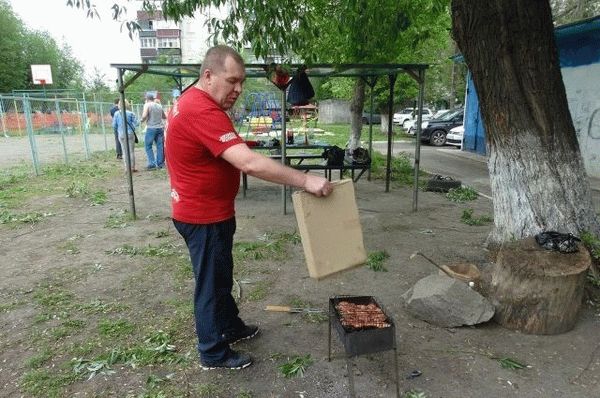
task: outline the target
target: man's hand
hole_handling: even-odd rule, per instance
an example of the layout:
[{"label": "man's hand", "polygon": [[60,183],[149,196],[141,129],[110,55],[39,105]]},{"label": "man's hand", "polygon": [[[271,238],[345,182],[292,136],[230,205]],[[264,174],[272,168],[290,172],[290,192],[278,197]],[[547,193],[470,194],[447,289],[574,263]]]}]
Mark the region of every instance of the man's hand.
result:
[{"label": "man's hand", "polygon": [[333,190],[333,185],[325,178],[307,174],[304,186],[304,190],[308,192],[313,194],[318,197],[324,196],[328,196]]}]

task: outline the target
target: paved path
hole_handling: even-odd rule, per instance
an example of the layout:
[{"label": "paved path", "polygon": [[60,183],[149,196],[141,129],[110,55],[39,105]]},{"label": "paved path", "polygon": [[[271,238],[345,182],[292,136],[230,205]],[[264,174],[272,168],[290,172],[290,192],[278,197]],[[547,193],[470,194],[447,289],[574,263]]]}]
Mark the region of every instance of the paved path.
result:
[{"label": "paved path", "polygon": [[[487,166],[487,157],[464,151],[462,151],[457,147],[443,146],[445,147],[437,147],[421,145],[421,169],[432,174],[439,174],[452,177],[459,180],[464,184],[472,187],[485,196],[491,197],[491,191],[489,177],[489,172]],[[414,159],[415,147],[415,143],[411,140],[404,141],[395,141],[393,144],[393,154],[397,154],[400,152],[404,152]],[[592,199],[596,209],[600,209],[600,178],[589,177],[592,193]],[[387,150],[387,143],[383,142],[373,142],[373,149],[385,154]]]}]

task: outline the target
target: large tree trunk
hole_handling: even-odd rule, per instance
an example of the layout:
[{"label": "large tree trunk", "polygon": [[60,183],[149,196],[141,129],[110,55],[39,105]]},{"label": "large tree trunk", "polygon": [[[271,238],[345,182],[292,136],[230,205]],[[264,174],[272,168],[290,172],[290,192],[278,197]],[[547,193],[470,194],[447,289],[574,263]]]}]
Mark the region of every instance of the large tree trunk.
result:
[{"label": "large tree trunk", "polygon": [[[496,319],[503,325],[532,333],[558,333],[571,328],[581,299],[585,268],[571,264],[575,258],[566,254],[557,271],[548,273],[534,255],[506,255],[515,249],[507,242],[524,239],[546,229],[577,234],[584,230],[599,233],[598,222],[592,206],[589,185],[570,114],[560,70],[549,3],[543,0],[494,0],[482,1],[452,0],[453,32],[457,43],[472,73],[486,130],[495,225],[488,242],[496,246],[503,245],[495,269],[491,295],[496,307]],[[555,287],[550,289],[538,289],[546,285]],[[512,261],[499,261],[508,257]],[[540,272],[532,272],[537,266]]]},{"label": "large tree trunk", "polygon": [[360,140],[362,128],[362,115],[365,96],[365,83],[363,79],[357,77],[352,98],[350,105],[351,117],[351,129],[350,140],[348,145],[348,149],[352,150],[360,146]]},{"label": "large tree trunk", "polygon": [[472,74],[479,98],[488,141],[489,166],[494,208],[495,227],[489,243],[500,243],[533,235],[543,230],[555,230],[577,234],[584,230],[597,233],[599,229],[597,218],[592,206],[589,186],[568,106],[555,45],[549,2],[541,0],[500,0],[482,1],[452,0],[453,34]]}]

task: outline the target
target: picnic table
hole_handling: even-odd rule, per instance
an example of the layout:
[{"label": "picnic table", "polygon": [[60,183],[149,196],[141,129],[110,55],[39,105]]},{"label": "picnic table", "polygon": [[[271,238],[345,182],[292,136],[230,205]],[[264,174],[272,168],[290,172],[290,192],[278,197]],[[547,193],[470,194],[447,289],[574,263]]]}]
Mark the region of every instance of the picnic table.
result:
[{"label": "picnic table", "polygon": [[[344,162],[341,164],[328,164],[323,157],[322,151],[330,148],[334,145],[318,142],[314,142],[311,144],[290,144],[286,145],[286,152],[292,150],[292,153],[286,154],[285,159],[285,164],[293,168],[307,172],[314,170],[323,170],[326,178],[331,181],[333,171],[339,170],[339,178],[342,179],[344,171],[349,170],[353,181],[357,182],[364,173],[370,168],[370,164],[359,164]],[[252,146],[252,150],[270,150],[268,157],[275,160],[281,160],[282,156],[280,152],[280,147],[268,146]],[[247,175],[242,173],[243,198],[246,194],[248,186]],[[316,163],[302,163],[306,160],[313,160],[321,158],[322,162]],[[321,149],[320,153],[302,151],[314,150]],[[354,175],[356,171],[359,171],[358,175]]]}]

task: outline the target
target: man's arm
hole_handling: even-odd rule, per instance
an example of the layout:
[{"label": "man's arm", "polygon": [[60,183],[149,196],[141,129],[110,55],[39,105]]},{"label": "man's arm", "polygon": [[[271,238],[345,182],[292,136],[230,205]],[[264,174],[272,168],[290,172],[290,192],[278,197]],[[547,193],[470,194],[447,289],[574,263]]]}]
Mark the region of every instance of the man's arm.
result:
[{"label": "man's arm", "polygon": [[148,116],[149,103],[147,101],[144,105],[141,119],[140,120],[141,122],[145,122]]},{"label": "man's arm", "polygon": [[327,196],[333,191],[333,185],[325,178],[305,173],[283,165],[267,157],[253,151],[244,143],[241,143],[228,148],[222,153],[221,157],[246,174],[271,182],[292,186],[303,189],[317,196]]}]

